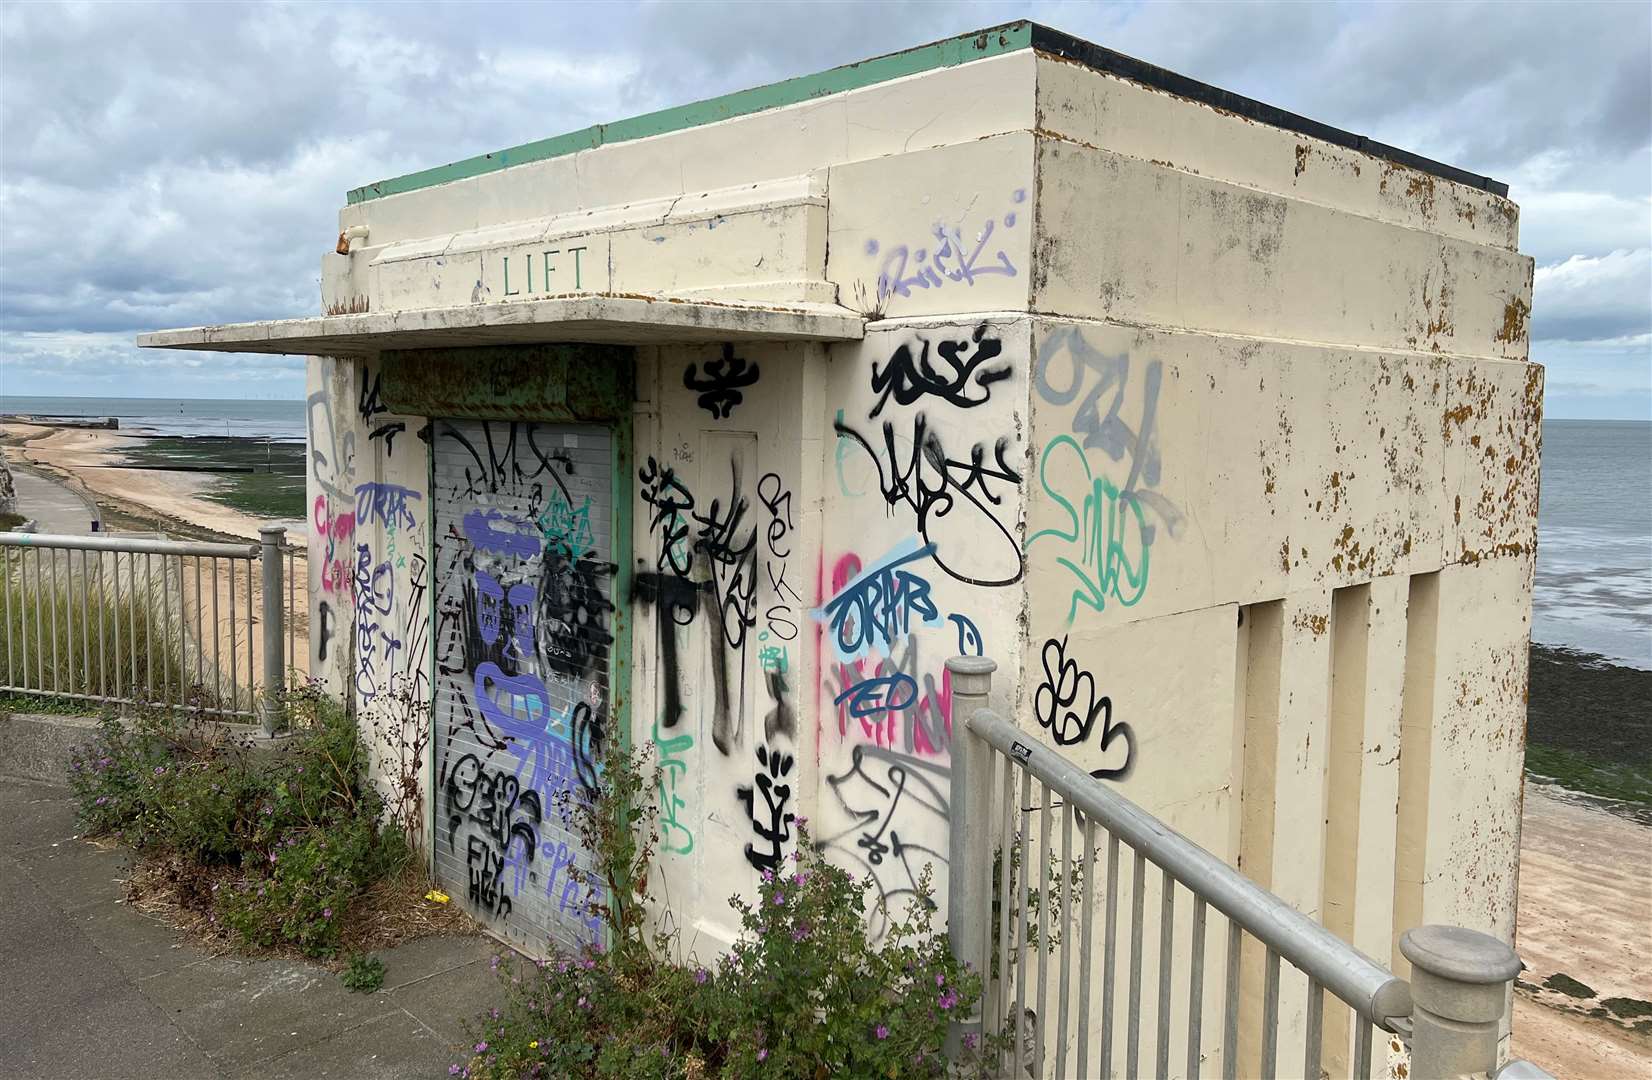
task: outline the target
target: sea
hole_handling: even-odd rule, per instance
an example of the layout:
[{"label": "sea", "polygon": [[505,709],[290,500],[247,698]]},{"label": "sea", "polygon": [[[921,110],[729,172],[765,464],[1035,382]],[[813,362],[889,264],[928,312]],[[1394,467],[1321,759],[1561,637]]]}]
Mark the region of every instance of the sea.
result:
[{"label": "sea", "polygon": [[306,437],[306,403],[302,400],[270,400],[61,397],[7,395],[0,395],[0,413],[59,418],[116,417],[121,431],[162,436],[233,436],[303,444]]},{"label": "sea", "polygon": [[1652,670],[1652,421],[1547,420],[1543,426],[1538,547],[1534,594],[1532,637],[1535,642],[1598,654],[1617,663]]},{"label": "sea", "polygon": [[[1544,423],[1539,528],[1532,635],[1535,642],[1597,654],[1617,663],[1652,670],[1652,421],[1549,420]],[[0,412],[59,417],[117,417],[122,430],[164,435],[228,435],[302,443],[306,433],[306,406],[303,400],[236,400],[0,396]]]}]

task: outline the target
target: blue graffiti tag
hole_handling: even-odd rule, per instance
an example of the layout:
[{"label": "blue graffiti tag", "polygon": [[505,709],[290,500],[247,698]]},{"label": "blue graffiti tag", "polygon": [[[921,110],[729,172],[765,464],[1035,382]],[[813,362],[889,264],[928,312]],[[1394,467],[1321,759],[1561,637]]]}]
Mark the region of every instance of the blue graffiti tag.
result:
[{"label": "blue graffiti tag", "polygon": [[887,655],[894,643],[907,636],[913,625],[930,627],[944,624],[930,593],[931,587],[927,579],[901,567],[933,555],[935,544],[920,545],[912,538],[890,552],[884,559],[847,582],[831,600],[811,614],[829,624],[838,660],[846,662],[876,650]]},{"label": "blue graffiti tag", "polygon": [[[538,533],[530,531],[533,525],[523,519],[509,516],[497,510],[470,510],[464,516],[462,522],[465,536],[480,550],[499,555],[510,555],[522,559],[532,559],[540,553],[542,541]],[[512,526],[512,528],[501,528],[496,525]]]}]

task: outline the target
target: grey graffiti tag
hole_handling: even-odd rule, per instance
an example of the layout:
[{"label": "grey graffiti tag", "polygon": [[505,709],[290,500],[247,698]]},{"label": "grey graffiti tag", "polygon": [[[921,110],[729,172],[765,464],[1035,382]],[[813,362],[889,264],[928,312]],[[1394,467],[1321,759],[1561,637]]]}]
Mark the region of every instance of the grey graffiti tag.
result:
[{"label": "grey graffiti tag", "polygon": [[[1184,518],[1175,505],[1152,489],[1160,483],[1162,463],[1155,430],[1157,404],[1163,376],[1163,363],[1157,359],[1148,363],[1143,377],[1142,411],[1139,429],[1134,429],[1120,415],[1132,364],[1128,354],[1105,355],[1091,345],[1076,328],[1065,328],[1049,335],[1039,349],[1034,382],[1041,396],[1052,405],[1067,405],[1080,394],[1089,371],[1096,377],[1076,410],[1072,426],[1086,450],[1099,449],[1116,463],[1128,458],[1129,474],[1120,494],[1156,512],[1174,538],[1179,535]],[[1051,380],[1052,360],[1063,355],[1068,358],[1069,370],[1065,385],[1057,386]],[[1154,539],[1152,525],[1144,528],[1143,543],[1150,545]],[[1112,396],[1104,414],[1101,399],[1111,390]]]}]

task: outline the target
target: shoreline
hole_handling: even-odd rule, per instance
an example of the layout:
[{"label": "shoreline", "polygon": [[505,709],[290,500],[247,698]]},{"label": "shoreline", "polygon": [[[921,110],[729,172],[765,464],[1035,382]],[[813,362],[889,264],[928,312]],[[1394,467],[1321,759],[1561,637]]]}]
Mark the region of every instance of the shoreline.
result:
[{"label": "shoreline", "polygon": [[[207,496],[222,474],[195,470],[140,466],[129,460],[140,447],[168,436],[123,432],[116,429],[56,425],[7,417],[0,424],[0,445],[7,460],[54,479],[76,492],[89,493],[117,528],[158,528],[202,538],[257,541],[259,526],[274,522],[287,527],[289,543],[304,545],[309,525],[304,518],[268,518],[245,513]],[[262,444],[262,439],[246,439],[249,445]]]}]

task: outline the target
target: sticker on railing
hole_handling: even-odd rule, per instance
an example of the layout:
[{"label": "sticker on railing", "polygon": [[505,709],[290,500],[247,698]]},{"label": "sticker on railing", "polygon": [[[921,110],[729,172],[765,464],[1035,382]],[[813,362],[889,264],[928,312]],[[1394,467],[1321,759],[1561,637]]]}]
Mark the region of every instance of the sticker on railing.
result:
[{"label": "sticker on railing", "polygon": [[1010,749],[1010,753],[1013,759],[1019,763],[1024,765],[1029,760],[1033,747],[1015,740]]}]

